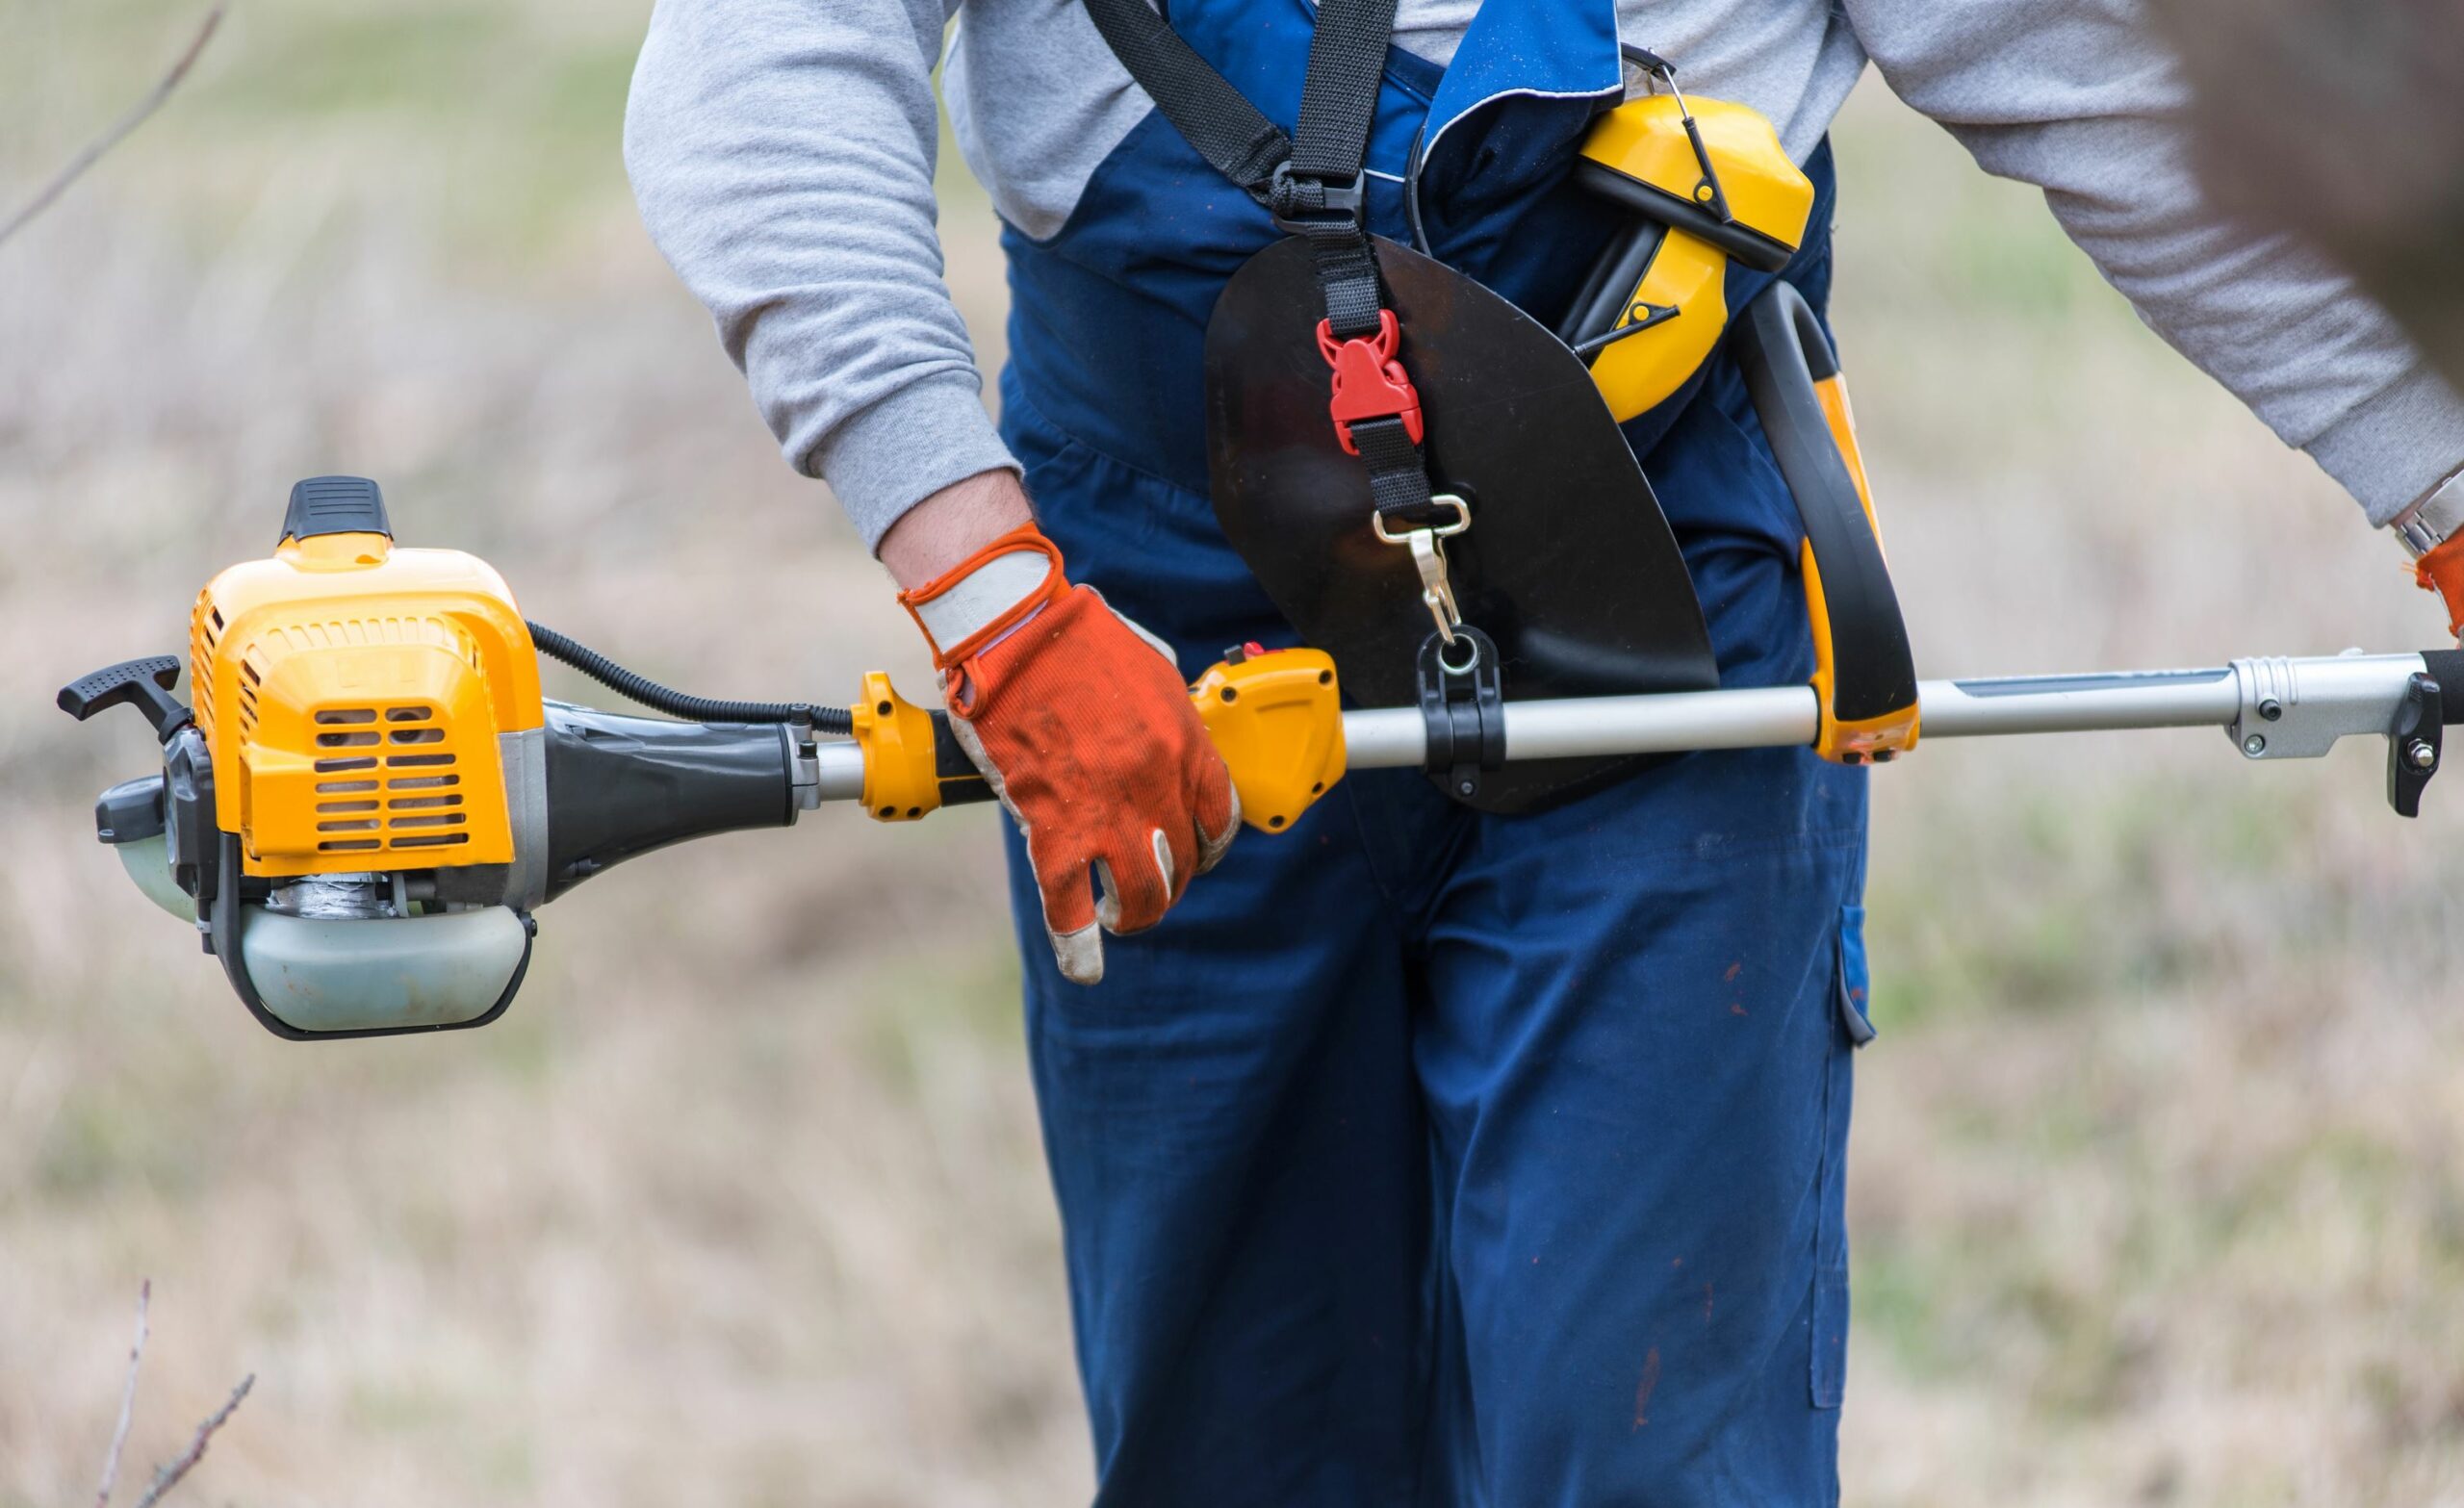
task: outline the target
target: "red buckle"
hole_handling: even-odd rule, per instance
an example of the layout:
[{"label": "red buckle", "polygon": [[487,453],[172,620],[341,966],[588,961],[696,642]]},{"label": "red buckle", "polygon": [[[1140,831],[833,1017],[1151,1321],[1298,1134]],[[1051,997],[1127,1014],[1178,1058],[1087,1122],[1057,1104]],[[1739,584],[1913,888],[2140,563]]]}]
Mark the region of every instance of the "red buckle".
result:
[{"label": "red buckle", "polygon": [[1395,312],[1381,309],[1379,329],[1374,337],[1355,337],[1338,343],[1333,337],[1329,320],[1322,320],[1317,328],[1318,345],[1332,371],[1329,411],[1342,447],[1348,454],[1360,454],[1350,430],[1354,422],[1399,417],[1409,439],[1416,445],[1423,441],[1424,425],[1419,396],[1402,365],[1395,357],[1400,332]]}]

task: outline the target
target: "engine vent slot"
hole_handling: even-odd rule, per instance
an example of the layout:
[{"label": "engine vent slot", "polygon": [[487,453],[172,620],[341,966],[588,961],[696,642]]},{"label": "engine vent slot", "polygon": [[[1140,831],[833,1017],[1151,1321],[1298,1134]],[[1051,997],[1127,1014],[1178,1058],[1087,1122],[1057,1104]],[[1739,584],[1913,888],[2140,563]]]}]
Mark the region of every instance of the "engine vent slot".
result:
[{"label": "engine vent slot", "polygon": [[211,736],[216,722],[213,690],[215,656],[213,639],[207,634],[203,622],[192,622],[190,654],[191,694],[193,715],[201,730]]},{"label": "engine vent slot", "polygon": [[403,830],[462,826],[467,820],[466,815],[460,812],[391,815],[387,819],[389,827],[397,831]]},{"label": "engine vent slot", "polygon": [[315,761],[313,767],[316,773],[328,774],[375,769],[379,761],[373,756],[321,758]]}]

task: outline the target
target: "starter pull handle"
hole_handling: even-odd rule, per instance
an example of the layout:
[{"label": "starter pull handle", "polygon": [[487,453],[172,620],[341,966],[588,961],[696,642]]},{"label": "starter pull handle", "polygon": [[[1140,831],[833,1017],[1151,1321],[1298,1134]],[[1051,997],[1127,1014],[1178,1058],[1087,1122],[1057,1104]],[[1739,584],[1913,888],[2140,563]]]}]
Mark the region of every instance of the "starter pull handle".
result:
[{"label": "starter pull handle", "polygon": [[146,717],[159,739],[165,739],[191,721],[191,710],[170,694],[181,671],[181,660],[172,656],[158,656],[122,661],[81,677],[57,693],[57,705],[82,723],[103,709],[125,703],[134,705]]}]

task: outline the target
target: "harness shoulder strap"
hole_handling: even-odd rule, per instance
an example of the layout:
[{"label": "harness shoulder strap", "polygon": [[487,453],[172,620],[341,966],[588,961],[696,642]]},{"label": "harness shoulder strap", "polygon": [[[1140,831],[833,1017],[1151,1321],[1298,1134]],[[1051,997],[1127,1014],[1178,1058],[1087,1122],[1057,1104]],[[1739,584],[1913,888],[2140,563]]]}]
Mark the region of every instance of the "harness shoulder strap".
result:
[{"label": "harness shoulder strap", "polygon": [[1398,0],[1322,0],[1315,27],[1293,151],[1286,167],[1277,171],[1275,212],[1282,226],[1308,239],[1316,258],[1330,331],[1338,341],[1376,335],[1381,323],[1383,298],[1371,242],[1365,226],[1365,155]]},{"label": "harness shoulder strap", "polygon": [[1286,135],[1194,49],[1146,0],[1084,0],[1085,7],[1113,54],[1196,152],[1234,184],[1265,203],[1277,168],[1291,157],[1294,148]]},{"label": "harness shoulder strap", "polygon": [[[1399,391],[1410,391],[1394,352],[1397,336],[1365,219],[1365,158],[1398,0],[1320,0],[1295,136],[1289,139],[1181,37],[1146,0],[1082,0],[1110,49],[1194,149],[1216,169],[1269,209],[1279,228],[1310,244],[1324,306],[1322,345],[1331,352],[1346,345],[1381,345],[1376,368],[1392,367]],[[1394,413],[1339,423],[1338,432],[1367,466],[1376,511],[1383,518],[1421,521],[1433,510],[1417,409]]]}]

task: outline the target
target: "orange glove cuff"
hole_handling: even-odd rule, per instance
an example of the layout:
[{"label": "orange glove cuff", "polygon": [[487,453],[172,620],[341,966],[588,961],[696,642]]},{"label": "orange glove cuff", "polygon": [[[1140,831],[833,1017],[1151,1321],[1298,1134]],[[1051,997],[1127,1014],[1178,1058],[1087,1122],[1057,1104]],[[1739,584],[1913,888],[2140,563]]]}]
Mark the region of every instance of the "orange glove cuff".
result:
[{"label": "orange glove cuff", "polygon": [[2450,631],[2451,635],[2464,637],[2464,532],[2448,539],[2419,558],[2414,566],[2417,584],[2424,590],[2437,592],[2442,598],[2451,617]]},{"label": "orange glove cuff", "polygon": [[[1068,588],[1059,549],[1030,522],[991,541],[944,573],[918,587],[899,594],[898,600],[935,649],[934,668],[944,673],[971,657],[1016,627]],[[999,557],[1024,553],[1041,554],[1048,566],[1040,584],[950,644],[940,643],[922,609],[965,590],[970,577]]]}]

